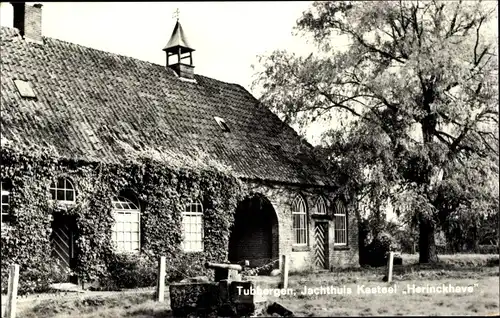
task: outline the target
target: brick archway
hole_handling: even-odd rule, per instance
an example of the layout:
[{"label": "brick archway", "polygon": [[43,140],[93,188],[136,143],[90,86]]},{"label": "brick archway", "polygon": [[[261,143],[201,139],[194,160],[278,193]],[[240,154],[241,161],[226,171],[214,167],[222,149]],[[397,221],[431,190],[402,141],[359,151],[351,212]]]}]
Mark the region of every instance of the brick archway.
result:
[{"label": "brick archway", "polygon": [[258,267],[266,264],[278,258],[279,252],[278,218],[274,208],[269,200],[264,196],[260,194],[255,194],[247,198],[239,203],[236,210],[234,223],[232,227],[229,242],[229,251],[228,258],[231,263],[242,264],[245,260],[249,261],[251,267]]}]

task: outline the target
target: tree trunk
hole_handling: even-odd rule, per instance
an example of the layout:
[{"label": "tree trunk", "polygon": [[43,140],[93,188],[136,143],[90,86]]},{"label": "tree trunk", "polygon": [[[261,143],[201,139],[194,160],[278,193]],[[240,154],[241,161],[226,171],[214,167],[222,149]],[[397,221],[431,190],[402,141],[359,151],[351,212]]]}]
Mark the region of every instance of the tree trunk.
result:
[{"label": "tree trunk", "polygon": [[[435,239],[435,225],[433,222],[433,218],[420,213],[419,218],[419,263],[423,264],[426,263],[436,263],[438,260]],[[436,116],[431,110],[430,106],[434,100],[434,89],[431,87],[424,91],[424,105],[423,109],[427,112],[427,116],[422,120],[422,135],[424,144],[427,145],[426,149],[430,149],[430,146],[433,142],[436,125],[437,125]],[[432,169],[426,169],[422,171],[425,175],[424,181],[428,195],[432,184],[433,177],[433,173]]]},{"label": "tree trunk", "polygon": [[436,263],[438,260],[435,241],[435,227],[432,222],[432,221],[427,218],[421,216],[419,219],[419,263]]}]

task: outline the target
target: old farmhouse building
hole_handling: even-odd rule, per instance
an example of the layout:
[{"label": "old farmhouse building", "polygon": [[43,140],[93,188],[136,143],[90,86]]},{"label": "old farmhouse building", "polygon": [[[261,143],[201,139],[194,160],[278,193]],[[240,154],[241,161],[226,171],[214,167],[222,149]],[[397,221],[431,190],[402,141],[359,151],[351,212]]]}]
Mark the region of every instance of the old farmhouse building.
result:
[{"label": "old farmhouse building", "polygon": [[[261,266],[287,253],[290,257],[290,269],[328,268],[358,264],[356,219],[349,201],[333,177],[327,174],[312,152],[312,147],[240,85],[227,83],[196,74],[193,59],[194,49],[178,21],[164,49],[165,64],[160,65],[42,36],[42,5],[14,4],[14,28],[1,27],[1,110],[2,170],[1,175],[2,263],[23,262],[23,258],[46,251],[65,268],[94,268],[112,253],[179,255],[197,255],[194,260],[218,258],[238,263],[248,259],[251,266]],[[165,177],[162,166],[152,169],[155,157],[165,164],[164,169],[170,169],[170,159],[183,167],[182,174]],[[234,176],[241,193],[233,198],[224,188],[226,175]],[[220,178],[217,171],[199,175],[210,166],[218,166],[225,176]],[[134,165],[146,153],[151,160],[136,169]],[[228,218],[219,217],[218,213],[227,213]],[[111,251],[102,247],[110,242]]]}]

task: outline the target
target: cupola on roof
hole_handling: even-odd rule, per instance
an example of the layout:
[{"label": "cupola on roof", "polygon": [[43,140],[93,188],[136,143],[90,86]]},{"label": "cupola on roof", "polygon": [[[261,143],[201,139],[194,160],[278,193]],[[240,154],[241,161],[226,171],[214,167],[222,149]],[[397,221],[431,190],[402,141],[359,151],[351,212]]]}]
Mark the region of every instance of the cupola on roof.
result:
[{"label": "cupola on roof", "polygon": [[[171,69],[175,71],[178,76],[183,79],[194,80],[194,76],[193,53],[194,49],[189,45],[187,38],[177,17],[177,21],[169,41],[163,50],[166,54],[166,66]],[[174,57],[174,61],[171,61],[170,57]],[[183,60],[188,60],[188,62],[184,63]]]},{"label": "cupola on roof", "polygon": [[195,51],[190,45],[186,36],[179,21],[177,21],[170,39],[166,46],[162,49],[165,51],[171,51],[176,52],[180,47],[181,51],[181,54],[184,53]]}]

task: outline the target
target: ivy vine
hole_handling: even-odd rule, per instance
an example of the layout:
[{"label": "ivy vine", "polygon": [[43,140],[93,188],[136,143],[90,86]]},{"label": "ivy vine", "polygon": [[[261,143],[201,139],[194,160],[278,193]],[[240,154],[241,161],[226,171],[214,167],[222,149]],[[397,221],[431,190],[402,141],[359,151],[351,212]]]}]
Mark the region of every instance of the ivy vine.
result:
[{"label": "ivy vine", "polygon": [[[74,273],[85,282],[110,278],[110,269],[121,256],[114,251],[112,239],[112,228],[114,221],[111,200],[123,190],[133,191],[141,203],[141,257],[147,259],[150,265],[155,263],[158,256],[166,256],[170,264],[177,264],[177,271],[185,271],[187,264],[201,271],[206,260],[222,261],[226,259],[230,228],[233,223],[236,206],[242,197],[242,184],[228,169],[201,158],[166,157],[155,151],[133,153],[121,163],[107,163],[95,161],[72,160],[60,157],[52,151],[39,148],[21,151],[3,146],[0,152],[2,162],[1,179],[9,181],[12,187],[9,208],[11,219],[8,231],[3,231],[1,239],[2,269],[2,289],[6,286],[8,264],[20,264],[20,289],[36,289],[36,284],[47,271],[47,265],[52,262],[50,239],[53,213],[72,215],[76,218],[77,235],[76,240],[77,262]],[[193,199],[200,199],[204,207],[204,251],[196,253],[183,253],[181,249],[182,232],[181,227],[184,204]],[[60,206],[50,200],[49,184],[61,177],[69,178],[76,188],[76,203],[70,206]]]}]

